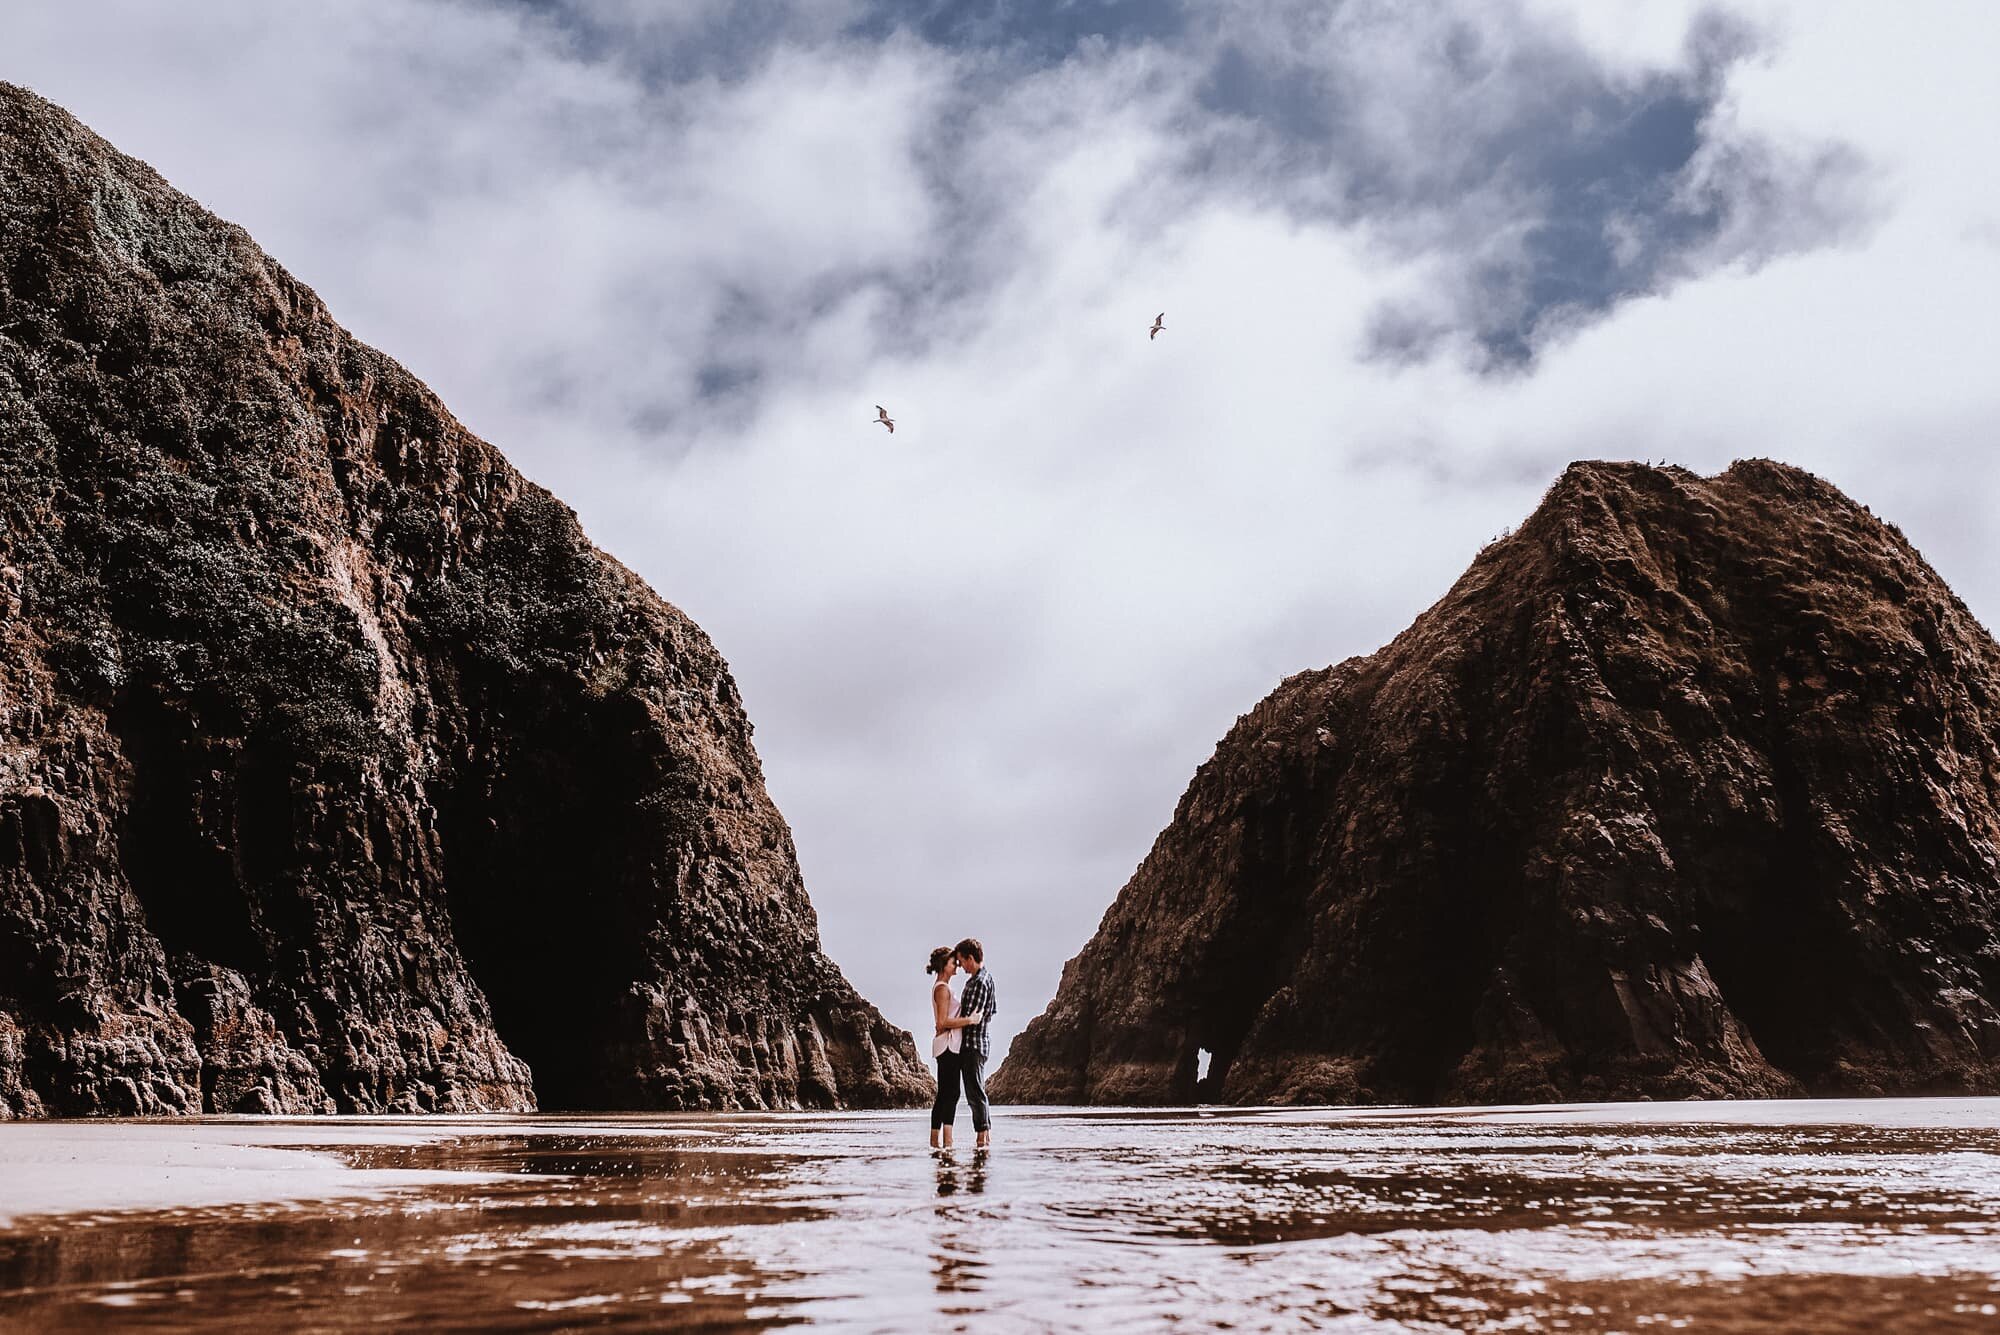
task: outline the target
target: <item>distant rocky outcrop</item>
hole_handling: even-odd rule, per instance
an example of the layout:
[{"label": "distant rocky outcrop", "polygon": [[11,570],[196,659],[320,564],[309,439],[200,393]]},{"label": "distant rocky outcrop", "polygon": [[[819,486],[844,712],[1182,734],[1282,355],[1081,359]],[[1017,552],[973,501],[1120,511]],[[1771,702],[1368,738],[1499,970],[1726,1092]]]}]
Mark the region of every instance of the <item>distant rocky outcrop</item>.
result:
[{"label": "distant rocky outcrop", "polygon": [[1443,600],[1375,655],[1291,677],[1238,723],[1198,772],[1163,834],[991,1082],[994,1097],[1019,1102],[1482,1102],[1649,1097],[2000,1091],[2000,648],[1899,533],[1812,475],[1755,460],[1713,477],[1628,464],[1574,464],[1519,531],[1490,545]]},{"label": "distant rocky outcrop", "polygon": [[408,372],[338,328],[319,301],[254,245],[44,100],[0,84],[0,1116],[449,1109],[873,1106],[926,1101],[931,1085],[910,1038],[861,999],[824,955],[786,826],[766,795],[743,706],[725,663],[699,628],[586,540],[571,512],[462,427]]}]

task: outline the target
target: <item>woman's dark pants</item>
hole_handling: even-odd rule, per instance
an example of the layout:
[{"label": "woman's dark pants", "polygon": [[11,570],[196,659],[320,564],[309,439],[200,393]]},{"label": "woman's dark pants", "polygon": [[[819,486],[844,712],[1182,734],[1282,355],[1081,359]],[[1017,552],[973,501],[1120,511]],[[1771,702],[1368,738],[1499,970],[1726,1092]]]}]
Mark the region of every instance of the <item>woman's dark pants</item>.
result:
[{"label": "woman's dark pants", "polygon": [[[952,1126],[956,1115],[961,1083],[961,1061],[964,1053],[948,1051],[937,1056],[937,1093],[932,1112],[931,1125],[933,1130]],[[983,1111],[983,1090],[980,1104],[975,1104],[975,1113]]]}]

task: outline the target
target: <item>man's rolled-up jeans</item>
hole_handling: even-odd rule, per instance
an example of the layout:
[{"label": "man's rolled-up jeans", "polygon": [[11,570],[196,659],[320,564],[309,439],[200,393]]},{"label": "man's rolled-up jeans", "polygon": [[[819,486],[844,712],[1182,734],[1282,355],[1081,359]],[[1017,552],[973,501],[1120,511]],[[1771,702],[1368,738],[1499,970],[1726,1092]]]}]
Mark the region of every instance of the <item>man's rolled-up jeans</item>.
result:
[{"label": "man's rolled-up jeans", "polygon": [[965,1096],[970,1108],[975,1133],[987,1132],[990,1126],[989,1102],[983,1086],[983,1074],[984,1056],[969,1048],[960,1055],[960,1072]]}]

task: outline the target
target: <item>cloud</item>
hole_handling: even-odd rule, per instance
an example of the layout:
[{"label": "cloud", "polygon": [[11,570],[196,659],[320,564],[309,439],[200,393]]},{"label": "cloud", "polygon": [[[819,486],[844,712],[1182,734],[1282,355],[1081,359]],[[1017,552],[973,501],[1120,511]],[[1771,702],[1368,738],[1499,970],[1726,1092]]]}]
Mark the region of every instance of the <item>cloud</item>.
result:
[{"label": "cloud", "polygon": [[[774,796],[791,821],[830,949],[866,993],[915,1027],[926,1004],[918,962],[931,946],[973,930],[992,950],[1009,1034],[1036,1012],[1228,723],[1289,672],[1374,649],[1410,621],[1573,457],[1668,457],[1704,469],[1767,453],[1817,469],[1900,522],[1978,612],[2000,607],[1993,521],[2000,392],[1983,357],[2000,305],[1991,71],[2000,39],[1981,9],[1941,6],[1890,19],[1870,5],[1488,5],[991,3],[408,5],[369,0],[331,14],[243,3],[176,9],[107,1],[0,14],[4,74],[49,95],[258,238],[355,329],[425,377],[464,420],[577,507],[594,537],[706,625],[738,673]],[[868,423],[879,401],[899,419],[894,438]]]}]

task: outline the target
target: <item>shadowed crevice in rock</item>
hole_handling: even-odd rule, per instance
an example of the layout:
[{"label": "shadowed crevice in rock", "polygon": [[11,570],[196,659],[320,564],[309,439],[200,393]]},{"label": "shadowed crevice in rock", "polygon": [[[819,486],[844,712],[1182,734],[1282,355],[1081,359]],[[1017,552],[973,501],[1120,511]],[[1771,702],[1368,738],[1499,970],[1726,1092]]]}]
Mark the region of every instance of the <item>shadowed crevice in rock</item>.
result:
[{"label": "shadowed crevice in rock", "polygon": [[730,670],[702,631],[586,539],[571,512],[462,427],[408,372],[339,329],[317,299],[249,241],[40,98],[0,83],[0,1116],[130,1113],[637,1108],[886,1106],[927,1102],[931,1085],[908,1034],[886,1023],[824,957],[787,828],[768,797]]},{"label": "shadowed crevice in rock", "polygon": [[[212,753],[188,730],[189,719],[136,697],[113,711],[108,724],[133,772],[117,851],[152,930],[169,952],[189,954],[233,970],[260,971],[270,963],[246,887],[270,870],[256,865],[272,840],[258,837],[281,815],[268,810],[271,798],[282,791],[251,757]],[[210,777],[219,766],[240,776],[236,784],[216,785]]]},{"label": "shadowed crevice in rock", "polygon": [[[630,880],[652,870],[630,856],[659,815],[623,799],[641,788],[632,726],[607,728],[596,707],[565,714],[553,704],[511,700],[507,737],[476,747],[477,762],[439,800],[439,826],[454,934],[493,1007],[497,1030],[534,1071],[538,1095],[548,1108],[588,1106],[620,1074],[607,1068],[602,1047],[578,1042],[578,1036],[618,1033],[625,982],[646,971],[645,944],[655,906],[631,892]],[[518,930],[523,921],[539,924],[533,936]]]},{"label": "shadowed crevice in rock", "polygon": [[[1488,547],[1447,596],[1379,653],[1290,678],[1239,722],[1197,774],[1167,828],[990,1085],[996,1097],[1017,1102],[1500,1102],[1587,1098],[2000,1092],[2000,648],[1897,532],[1817,478],[1777,463],[1749,460],[1714,478],[1629,464],[1574,464],[1520,530]],[[1214,1053],[1207,1081],[1194,1081],[1197,1050]]]}]

